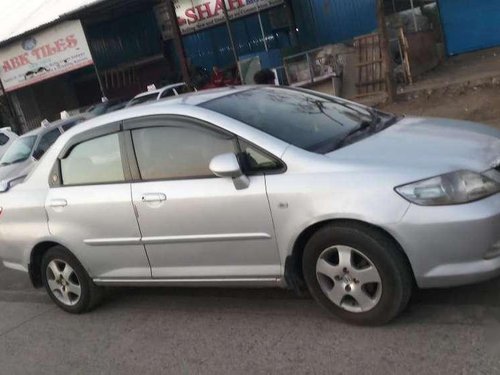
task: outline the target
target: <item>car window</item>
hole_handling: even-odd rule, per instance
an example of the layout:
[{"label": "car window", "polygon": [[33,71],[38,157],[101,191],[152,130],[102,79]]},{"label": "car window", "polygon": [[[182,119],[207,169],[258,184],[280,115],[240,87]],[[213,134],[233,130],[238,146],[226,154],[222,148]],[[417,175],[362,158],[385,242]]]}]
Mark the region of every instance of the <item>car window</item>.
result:
[{"label": "car window", "polygon": [[225,115],[247,124],[288,143],[306,150],[317,152],[322,149],[325,142],[335,144],[342,140],[352,131],[359,128],[361,124],[373,120],[368,108],[352,103],[345,103],[306,92],[288,89],[269,87],[251,89],[229,95],[206,102],[201,106]]},{"label": "car window", "polygon": [[146,180],[214,177],[213,173],[209,169],[209,164],[212,158],[221,154],[235,152],[235,144],[233,139],[219,133],[203,128],[195,127],[155,127],[132,130],[132,136],[140,172],[142,179]]},{"label": "car window", "polygon": [[33,155],[36,159],[40,159],[44,154],[52,145],[58,138],[61,134],[60,130],[57,128],[55,128],[42,136]]},{"label": "car window", "polygon": [[190,92],[190,90],[188,86],[186,85],[181,85],[183,86],[175,87],[176,93],[179,95]]},{"label": "car window", "polygon": [[140,104],[157,100],[158,94],[156,93],[152,93],[154,94],[145,95],[138,97],[137,97],[133,99],[129,102],[128,107],[133,106]]},{"label": "car window", "polygon": [[169,90],[165,90],[161,95],[161,99],[162,98],[170,97],[175,95],[174,91],[171,89],[167,89]]},{"label": "car window", "polygon": [[124,102],[112,106],[108,108],[107,109],[105,113],[109,113],[125,108],[127,104],[128,103]]},{"label": "car window", "polygon": [[280,170],[284,165],[278,160],[248,144],[245,142],[240,142],[245,164],[245,168],[247,172],[263,172],[267,171]]},{"label": "car window", "polygon": [[24,136],[17,139],[9,146],[6,152],[2,157],[0,161],[1,166],[8,165],[16,163],[21,162],[29,158],[32,153],[33,148],[37,138],[34,134],[33,136]]},{"label": "car window", "polygon": [[6,135],[2,133],[0,133],[0,146],[2,146],[6,144],[6,142],[7,144],[10,138]]},{"label": "car window", "polygon": [[122,161],[118,134],[112,134],[97,138],[81,143],[74,147],[70,153],[65,158],[61,160],[61,177],[63,185],[95,184],[104,183],[120,182],[125,180]]}]

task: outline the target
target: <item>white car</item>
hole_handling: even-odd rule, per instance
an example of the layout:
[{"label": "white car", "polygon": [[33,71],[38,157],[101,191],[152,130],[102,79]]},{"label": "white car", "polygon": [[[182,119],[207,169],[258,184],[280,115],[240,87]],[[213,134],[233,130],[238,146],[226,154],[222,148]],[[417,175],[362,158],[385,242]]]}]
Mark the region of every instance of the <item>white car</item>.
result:
[{"label": "white car", "polygon": [[10,127],[2,127],[4,128],[0,128],[0,158],[1,158],[13,141],[18,138],[18,135],[13,132]]},{"label": "white car", "polygon": [[175,96],[192,91],[187,84],[183,82],[180,82],[162,87],[162,88],[142,93],[136,96],[128,103],[126,107],[129,107],[149,102],[160,100],[164,98]]},{"label": "white car", "polygon": [[[59,120],[26,133],[19,137],[11,132],[5,135],[10,136],[13,141],[8,143],[9,147],[5,147],[4,153],[0,158],[0,194],[12,183],[28,174],[38,161],[62,133],[90,117],[88,114],[74,116],[67,119]],[[0,135],[0,144],[3,137],[3,131]]]}]

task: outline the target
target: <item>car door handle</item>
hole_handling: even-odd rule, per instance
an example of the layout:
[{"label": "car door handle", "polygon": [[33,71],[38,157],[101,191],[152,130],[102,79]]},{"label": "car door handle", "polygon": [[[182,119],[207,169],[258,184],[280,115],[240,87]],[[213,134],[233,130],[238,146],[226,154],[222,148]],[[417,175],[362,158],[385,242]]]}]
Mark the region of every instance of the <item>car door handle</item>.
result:
[{"label": "car door handle", "polygon": [[50,201],[50,207],[56,208],[65,207],[69,204],[68,203],[66,199],[55,199]]},{"label": "car door handle", "polygon": [[161,202],[166,201],[167,198],[165,194],[161,193],[148,193],[143,195],[142,196],[142,201],[145,202]]}]

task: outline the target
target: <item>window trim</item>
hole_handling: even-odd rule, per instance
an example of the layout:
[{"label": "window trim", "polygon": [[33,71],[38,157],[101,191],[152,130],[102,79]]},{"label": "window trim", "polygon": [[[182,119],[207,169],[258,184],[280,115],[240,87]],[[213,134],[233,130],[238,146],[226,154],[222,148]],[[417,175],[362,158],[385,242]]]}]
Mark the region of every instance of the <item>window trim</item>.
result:
[{"label": "window trim", "polygon": [[[200,128],[203,130],[220,134],[232,141],[235,152],[235,154],[239,154],[241,152],[238,141],[238,137],[235,135],[222,129],[212,126],[207,126],[201,121],[194,119],[194,121],[189,121],[185,116],[167,116],[161,115],[157,116],[149,116],[143,117],[134,122],[135,124],[128,126],[124,123],[125,132],[129,132],[130,142],[127,146],[131,148],[127,153],[129,157],[129,165],[131,166],[131,170],[136,171],[137,175],[135,177],[138,179],[131,182],[150,182],[173,181],[220,178],[212,174],[206,175],[179,177],[167,177],[155,179],[144,179],[140,172],[135,146],[133,140],[132,131],[140,129],[161,127],[162,128]],[[171,124],[165,123],[166,119],[175,121]],[[158,121],[157,124],[152,123],[148,121]]]},{"label": "window trim", "polygon": [[[127,148],[124,132],[122,130],[122,122],[117,122],[81,133],[72,138],[60,152],[53,165],[49,177],[49,188],[60,188],[84,186],[119,185],[118,184],[130,183],[132,180],[132,176],[131,171],[126,154]],[[121,156],[122,166],[124,174],[124,181],[105,182],[72,184],[65,185],[63,182],[62,173],[61,160],[68,156],[75,147],[83,143],[112,134],[118,134],[118,138]]]},{"label": "window trim", "polygon": [[[166,120],[173,120],[187,123],[191,126],[198,126],[204,129],[214,131],[222,134],[232,139],[235,144],[236,155],[243,172],[249,176],[284,174],[288,168],[285,162],[280,158],[250,141],[211,123],[193,117],[178,115],[152,115],[137,118],[131,118],[121,121],[112,123],[77,134],[65,145],[59,154],[52,168],[48,179],[49,184],[49,188],[59,188],[85,186],[116,185],[126,183],[136,183],[191,180],[202,179],[212,179],[221,178],[214,175],[177,178],[146,180],[141,178],[133,141],[131,131],[135,129],[154,127],[168,127],[164,122]],[[119,138],[121,155],[124,172],[125,181],[96,183],[65,185],[62,182],[61,160],[69,154],[74,147],[84,142],[115,133],[119,133]],[[271,158],[275,159],[282,165],[281,169],[250,172],[241,159],[243,153],[240,142],[244,142]],[[148,122],[153,118],[164,121],[153,126]]]},{"label": "window trim", "polygon": [[[279,174],[285,173],[287,169],[286,163],[278,157],[247,140],[214,124],[193,117],[178,115],[153,115],[132,119],[128,119],[124,121],[123,126],[124,132],[129,134],[130,141],[125,142],[130,149],[127,152],[129,164],[134,178],[131,182],[135,183],[150,182],[173,181],[208,179],[221,178],[214,175],[204,176],[196,176],[177,178],[142,179],[133,142],[131,131],[138,129],[156,127],[175,127],[164,122],[169,121],[178,121],[178,125],[185,123],[191,127],[198,127],[224,135],[233,140],[235,147],[235,155],[237,156],[240,167],[244,173],[248,176]],[[241,140],[252,147],[273,159],[277,160],[282,165],[282,169],[274,170],[250,172],[247,167],[241,160],[243,152],[240,144]],[[152,120],[158,121],[158,124],[150,125]],[[134,176],[134,172],[138,173]]]},{"label": "window trim", "polygon": [[[282,174],[287,171],[287,167],[286,163],[279,158],[264,149],[245,139],[241,137],[237,136],[238,140],[238,148],[239,152],[238,157],[244,160],[243,163],[239,158],[240,166],[243,164],[242,170],[247,176],[268,175]],[[266,170],[254,171],[250,171],[244,152],[241,143],[245,143],[259,152],[280,164],[278,168]]]}]

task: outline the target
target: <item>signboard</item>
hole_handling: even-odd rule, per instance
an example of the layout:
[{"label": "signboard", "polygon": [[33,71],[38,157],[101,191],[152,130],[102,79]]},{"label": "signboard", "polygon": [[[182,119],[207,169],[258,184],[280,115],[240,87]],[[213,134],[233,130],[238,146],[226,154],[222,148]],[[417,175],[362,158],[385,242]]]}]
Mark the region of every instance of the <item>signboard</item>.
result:
[{"label": "signboard", "polygon": [[[185,34],[193,32],[225,22],[223,3],[224,0],[174,0],[175,7],[181,33]],[[225,0],[229,18],[233,19],[241,17],[266,9],[283,4],[283,0]]]},{"label": "signboard", "polygon": [[20,40],[0,49],[0,77],[6,92],[12,91],[89,65],[94,64],[91,55],[80,21],[67,21],[41,32]]}]

